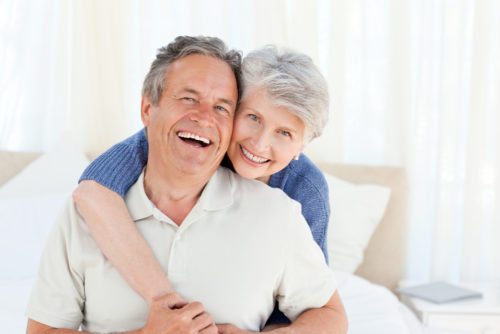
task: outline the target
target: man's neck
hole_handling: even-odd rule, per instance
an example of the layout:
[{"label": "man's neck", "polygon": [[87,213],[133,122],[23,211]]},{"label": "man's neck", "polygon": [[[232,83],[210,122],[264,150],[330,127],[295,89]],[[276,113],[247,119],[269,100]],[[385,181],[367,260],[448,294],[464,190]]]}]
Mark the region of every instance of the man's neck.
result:
[{"label": "man's neck", "polygon": [[180,171],[161,172],[148,164],[146,167],[144,178],[144,187],[146,194],[158,209],[180,226],[181,224],[197,202],[204,188],[209,179],[202,179],[197,175],[188,175],[184,174]]}]

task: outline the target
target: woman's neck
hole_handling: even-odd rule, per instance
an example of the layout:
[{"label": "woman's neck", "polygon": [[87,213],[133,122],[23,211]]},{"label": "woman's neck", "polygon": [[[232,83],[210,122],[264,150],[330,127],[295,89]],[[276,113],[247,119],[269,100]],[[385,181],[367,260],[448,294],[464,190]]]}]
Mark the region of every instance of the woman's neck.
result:
[{"label": "woman's neck", "polygon": [[269,185],[270,180],[271,176],[269,175],[266,176],[258,177],[256,179]]}]

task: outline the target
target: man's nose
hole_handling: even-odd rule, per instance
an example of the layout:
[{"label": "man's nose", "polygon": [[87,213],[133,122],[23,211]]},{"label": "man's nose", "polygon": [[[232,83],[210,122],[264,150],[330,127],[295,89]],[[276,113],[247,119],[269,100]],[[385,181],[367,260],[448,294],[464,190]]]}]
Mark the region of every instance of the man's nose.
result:
[{"label": "man's nose", "polygon": [[197,122],[200,126],[207,127],[212,126],[214,123],[214,109],[210,103],[202,102],[197,106],[196,110],[194,110],[190,117],[191,120]]}]

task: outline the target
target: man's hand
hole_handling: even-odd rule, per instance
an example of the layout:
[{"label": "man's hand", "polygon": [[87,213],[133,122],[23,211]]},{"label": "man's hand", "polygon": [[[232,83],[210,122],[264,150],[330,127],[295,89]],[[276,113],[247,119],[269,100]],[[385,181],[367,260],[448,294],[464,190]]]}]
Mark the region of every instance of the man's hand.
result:
[{"label": "man's hand", "polygon": [[151,305],[150,311],[146,325],[141,330],[141,334],[154,334],[158,333],[167,334],[217,334],[217,329],[210,314],[204,311],[203,305],[197,302],[186,303],[181,297],[174,293],[157,298],[155,298]]},{"label": "man's hand", "polygon": [[218,324],[217,326],[218,332],[216,333],[221,334],[241,334],[256,333],[243,330],[233,325],[229,324]]}]

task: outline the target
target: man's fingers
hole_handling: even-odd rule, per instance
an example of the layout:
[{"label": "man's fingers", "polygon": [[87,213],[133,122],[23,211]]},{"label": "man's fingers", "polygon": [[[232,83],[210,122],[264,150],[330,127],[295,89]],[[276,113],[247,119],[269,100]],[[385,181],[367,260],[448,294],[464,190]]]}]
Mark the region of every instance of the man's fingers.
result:
[{"label": "man's fingers", "polygon": [[204,312],[204,308],[201,302],[191,302],[181,308],[182,311],[185,311],[188,316],[192,319],[200,315]]},{"label": "man's fingers", "polygon": [[231,334],[231,325],[227,324],[218,324],[217,326],[218,332],[216,333],[221,334]]},{"label": "man's fingers", "polygon": [[218,329],[216,325],[212,323],[211,325],[199,331],[199,334],[219,334]]},{"label": "man's fingers", "polygon": [[[214,322],[212,317],[209,313],[205,312],[204,312],[194,318],[193,321],[194,328],[198,331],[201,331],[213,325],[215,327]],[[217,332],[216,330],[215,333]]]}]

